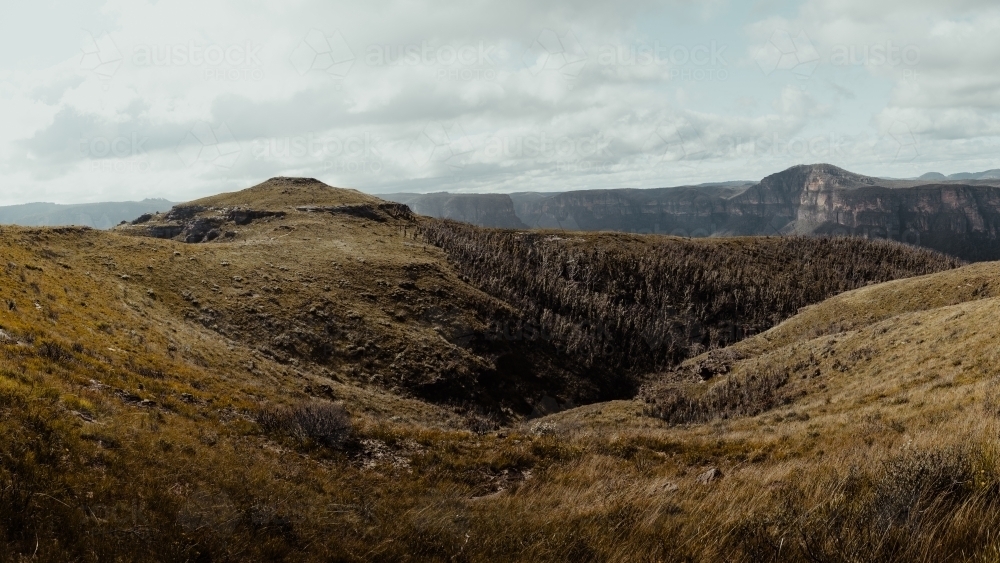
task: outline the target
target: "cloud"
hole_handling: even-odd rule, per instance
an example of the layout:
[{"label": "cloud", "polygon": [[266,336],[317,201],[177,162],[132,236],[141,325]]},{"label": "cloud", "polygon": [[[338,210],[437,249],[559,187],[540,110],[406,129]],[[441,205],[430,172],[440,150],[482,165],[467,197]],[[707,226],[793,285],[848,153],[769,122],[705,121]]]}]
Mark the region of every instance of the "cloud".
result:
[{"label": "cloud", "polygon": [[[785,9],[764,7],[740,17],[736,3],[579,2],[379,1],[368,3],[304,1],[247,5],[230,0],[220,2],[108,0],[78,46],[64,40],[71,18],[53,23],[58,39],[39,27],[40,42],[63,55],[38,59],[32,68],[0,68],[0,175],[6,186],[0,204],[35,199],[76,201],[133,196],[184,199],[247,186],[273,175],[301,174],[373,192],[396,190],[545,190],[593,187],[643,187],[760,176],[799,162],[828,160],[867,173],[899,172],[949,159],[968,167],[985,160],[998,130],[999,81],[991,70],[1000,62],[1000,11],[988,2],[890,2],[805,0]],[[895,122],[905,124],[922,150],[912,161],[887,163],[873,148]],[[430,140],[435,150],[414,150]]]}]

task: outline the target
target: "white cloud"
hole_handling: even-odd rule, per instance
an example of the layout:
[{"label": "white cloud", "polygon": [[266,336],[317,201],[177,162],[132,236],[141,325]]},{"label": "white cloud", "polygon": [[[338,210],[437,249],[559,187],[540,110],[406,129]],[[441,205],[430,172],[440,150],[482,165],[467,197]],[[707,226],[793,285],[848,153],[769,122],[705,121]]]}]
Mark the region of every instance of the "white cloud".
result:
[{"label": "white cloud", "polygon": [[[991,3],[967,1],[947,6],[937,2],[807,0],[788,13],[751,13],[749,24],[733,14],[738,5],[714,0],[693,8],[684,3],[622,2],[391,2],[358,3],[306,0],[282,3],[106,1],[79,45],[66,46],[67,21],[36,29],[47,57],[0,68],[0,204],[37,200],[81,201],[161,196],[179,200],[246,186],[277,174],[302,174],[365,190],[545,190],[596,187],[645,187],[700,181],[755,178],[792,164],[825,160],[864,172],[906,175],[925,167],[963,168],[986,164],[998,133],[998,80],[991,71],[1000,60],[1000,13]],[[921,149],[911,161],[888,161],[874,148],[896,122],[905,124]],[[461,155],[461,159],[414,158],[413,148],[429,131],[450,131],[443,149]]]}]

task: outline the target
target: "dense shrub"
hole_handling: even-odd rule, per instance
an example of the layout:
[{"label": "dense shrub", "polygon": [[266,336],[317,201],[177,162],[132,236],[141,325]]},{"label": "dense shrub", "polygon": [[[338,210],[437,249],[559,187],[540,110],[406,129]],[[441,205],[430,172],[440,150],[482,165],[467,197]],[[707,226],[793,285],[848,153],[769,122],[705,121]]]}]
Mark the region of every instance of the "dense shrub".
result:
[{"label": "dense shrub", "polygon": [[484,229],[452,221],[428,220],[420,227],[423,238],[444,250],[460,272],[482,290],[515,306],[521,317],[489,335],[499,339],[535,338],[548,341],[586,366],[629,376],[669,367],[705,350],[722,346],[767,329],[796,313],[798,309],[842,292],[878,282],[926,274],[957,267],[962,262],[934,252],[887,241],[846,238],[765,237],[730,239],[680,239],[671,237],[610,234],[561,237],[548,233]]},{"label": "dense shrub", "polygon": [[342,405],[334,403],[314,401],[299,404],[291,407],[283,406],[264,408],[257,415],[257,422],[265,432],[283,434],[304,442],[310,441],[327,447],[336,448],[344,446],[353,434],[353,426],[349,415]]},{"label": "dense shrub", "polygon": [[689,389],[673,388],[658,390],[656,395],[645,397],[646,403],[645,411],[647,415],[658,417],[675,424],[707,422],[713,420],[756,415],[771,409],[783,403],[785,398],[780,392],[788,380],[788,372],[768,369],[730,377],[717,384],[700,396],[695,396]]},{"label": "dense shrub", "polygon": [[72,355],[61,345],[55,342],[49,341],[43,341],[38,347],[38,352],[41,356],[54,362],[64,362],[72,359]]}]

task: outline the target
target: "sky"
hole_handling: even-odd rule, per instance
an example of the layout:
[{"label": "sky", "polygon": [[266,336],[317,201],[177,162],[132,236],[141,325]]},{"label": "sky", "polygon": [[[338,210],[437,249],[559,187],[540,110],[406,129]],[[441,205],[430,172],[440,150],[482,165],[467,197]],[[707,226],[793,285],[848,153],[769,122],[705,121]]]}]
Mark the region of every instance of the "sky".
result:
[{"label": "sky", "polygon": [[755,180],[797,164],[828,162],[859,173],[888,177],[913,177],[931,171],[950,173],[998,168],[1000,121],[1000,5],[986,0],[707,0],[700,2],[629,0],[388,1],[250,0],[40,0],[4,4],[0,39],[0,205],[40,201],[75,203],[160,197],[178,201],[245,188],[275,176],[305,176],[370,193],[557,191],[600,188],[646,188],[731,180]]}]

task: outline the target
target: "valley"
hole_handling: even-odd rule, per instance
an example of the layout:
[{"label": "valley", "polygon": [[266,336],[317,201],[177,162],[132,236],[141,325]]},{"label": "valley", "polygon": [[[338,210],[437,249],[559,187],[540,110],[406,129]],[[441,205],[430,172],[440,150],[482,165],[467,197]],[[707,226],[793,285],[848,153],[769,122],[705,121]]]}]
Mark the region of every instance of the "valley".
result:
[{"label": "valley", "polygon": [[857,560],[876,545],[878,557],[920,561],[920,553],[989,544],[1000,474],[991,445],[996,415],[995,337],[988,328],[996,306],[997,268],[890,241],[826,237],[685,238],[639,234],[489,229],[420,216],[405,206],[306,178],[281,177],[244,190],[182,204],[113,229],[4,227],[0,233],[0,430],[0,559],[69,560],[567,560]]}]

